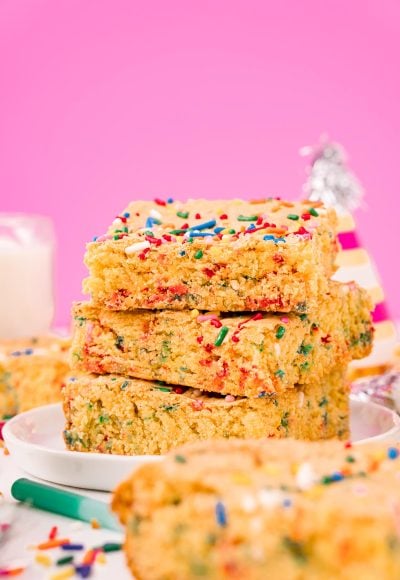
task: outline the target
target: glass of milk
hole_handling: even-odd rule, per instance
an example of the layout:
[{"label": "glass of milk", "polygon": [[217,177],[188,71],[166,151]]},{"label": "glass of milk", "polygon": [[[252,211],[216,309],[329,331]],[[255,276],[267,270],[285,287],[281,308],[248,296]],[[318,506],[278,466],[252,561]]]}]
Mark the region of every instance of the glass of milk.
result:
[{"label": "glass of milk", "polygon": [[53,263],[55,241],[52,223],[50,219],[42,216],[23,214],[0,213],[0,338],[22,338],[49,332],[54,312]]}]

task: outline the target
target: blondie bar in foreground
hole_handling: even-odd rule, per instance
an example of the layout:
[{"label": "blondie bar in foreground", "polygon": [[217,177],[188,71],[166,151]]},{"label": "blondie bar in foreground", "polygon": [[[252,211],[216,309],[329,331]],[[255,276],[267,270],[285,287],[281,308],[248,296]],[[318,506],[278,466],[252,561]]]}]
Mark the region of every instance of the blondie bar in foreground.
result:
[{"label": "blondie bar in foreground", "polygon": [[131,571],[139,580],[189,580],[203,578],[210,580],[232,579],[263,580],[393,580],[400,578],[400,549],[399,530],[400,496],[399,477],[400,469],[399,444],[361,445],[353,447],[336,441],[313,443],[309,442],[264,440],[260,441],[225,441],[202,443],[177,449],[161,462],[144,465],[117,489],[113,501],[113,507],[126,527],[125,551]]},{"label": "blondie bar in foreground", "polygon": [[335,232],[336,216],[334,211],[309,201],[298,203],[286,202],[270,198],[253,202],[237,200],[192,200],[185,203],[157,200],[153,202],[133,202],[116,219],[107,234],[88,244],[85,260],[90,276],[84,281],[84,292],[91,294],[93,302],[115,311],[139,308],[156,309],[170,308],[176,310],[195,308],[210,311],[257,311],[306,312],[317,306],[318,297],[326,291],[328,278],[333,274],[337,247]]},{"label": "blondie bar in foreground", "polygon": [[364,357],[370,352],[372,337],[371,306],[368,294],[356,285],[330,282],[329,287],[317,311],[309,314],[273,314],[263,313],[239,315],[174,310],[121,312],[108,311],[87,303],[77,303],[73,310],[75,329],[71,353],[74,369],[100,374],[115,373],[120,375],[167,382],[227,394],[252,397],[262,392],[280,392],[297,384],[314,384],[338,365],[344,365],[352,359]]},{"label": "blondie bar in foreground", "polygon": [[56,336],[42,336],[28,339],[4,340],[0,341],[0,419],[11,416],[35,407],[61,401],[61,388],[70,370],[68,361],[70,344],[70,339]]},{"label": "blondie bar in foreground", "polygon": [[230,395],[226,397],[192,388],[174,387],[161,383],[111,376],[82,375],[70,379],[63,389],[63,405],[66,422],[64,437],[68,448],[72,450],[132,455],[165,453],[170,449],[187,442],[217,438],[261,438],[265,437],[315,439],[348,437],[349,420],[348,386],[344,377],[346,368],[340,368],[315,384],[289,389],[278,395],[265,393],[257,398],[236,398]]}]

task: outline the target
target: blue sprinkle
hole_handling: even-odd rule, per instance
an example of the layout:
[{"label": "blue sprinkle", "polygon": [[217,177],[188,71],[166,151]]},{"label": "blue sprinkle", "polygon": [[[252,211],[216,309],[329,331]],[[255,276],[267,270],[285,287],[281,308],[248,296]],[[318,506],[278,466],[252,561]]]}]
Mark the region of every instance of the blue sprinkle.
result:
[{"label": "blue sprinkle", "polygon": [[227,525],[227,519],[226,510],[224,504],[221,502],[217,502],[215,508],[215,512],[217,524],[222,527],[226,527]]},{"label": "blue sprinkle", "polygon": [[259,393],[257,397],[260,398],[262,398],[266,396],[266,391],[263,391]]},{"label": "blue sprinkle", "polygon": [[75,566],[75,570],[76,574],[82,578],[86,578],[90,577],[92,567],[89,565],[77,565],[79,566]]},{"label": "blue sprinkle", "polygon": [[19,351],[15,351],[11,353],[11,356],[15,356],[16,357],[21,356],[21,352]]},{"label": "blue sprinkle", "polygon": [[98,238],[98,236],[95,236],[93,239],[93,241],[96,241]]},{"label": "blue sprinkle", "polygon": [[146,220],[145,224],[145,228],[152,228],[154,224],[154,221],[152,217],[148,217]]},{"label": "blue sprinkle", "polygon": [[29,355],[33,354],[33,350],[32,348],[28,348],[25,350],[25,354],[28,355]]},{"label": "blue sprinkle", "polygon": [[190,238],[200,237],[204,237],[209,236],[213,237],[216,234],[212,233],[204,232],[190,231],[189,234]]},{"label": "blue sprinkle", "polygon": [[180,252],[179,250],[179,255],[181,256],[185,256],[186,254],[185,250],[181,250]]},{"label": "blue sprinkle", "polygon": [[65,544],[61,546],[61,549],[65,551],[77,551],[85,549],[83,544],[74,544],[70,543],[72,544]]},{"label": "blue sprinkle", "polygon": [[213,228],[216,224],[216,220],[214,219],[209,221],[198,225],[190,227],[189,230],[200,230],[209,229]]},{"label": "blue sprinkle", "polygon": [[285,243],[286,243],[286,240],[282,238],[276,238],[275,243],[280,243],[278,242]]},{"label": "blue sprinkle", "polygon": [[292,500],[288,498],[286,498],[283,502],[283,507],[291,507],[292,505]]},{"label": "blue sprinkle", "polygon": [[70,377],[69,380],[69,382],[75,382],[77,379],[74,377]]},{"label": "blue sprinkle", "polygon": [[130,217],[130,213],[129,212],[125,212],[123,215],[123,217],[128,218]]},{"label": "blue sprinkle", "polygon": [[252,224],[248,226],[247,231],[250,231],[256,228],[255,224]]},{"label": "blue sprinkle", "polygon": [[268,241],[275,241],[275,236],[270,234],[269,235],[265,235],[263,238],[263,240]]},{"label": "blue sprinkle", "polygon": [[337,472],[334,472],[330,477],[330,478],[332,482],[336,482],[340,481],[344,479],[344,477],[341,473]]},{"label": "blue sprinkle", "polygon": [[174,199],[170,197],[170,198],[167,199],[167,203],[170,204],[174,202]]},{"label": "blue sprinkle", "polygon": [[218,234],[226,228],[219,226],[215,228],[214,231],[217,235]]},{"label": "blue sprinkle", "polygon": [[399,450],[393,447],[389,447],[391,448],[388,448],[387,453],[388,458],[392,460],[397,459],[399,455]]},{"label": "blue sprinkle", "polygon": [[161,220],[160,220],[157,218],[152,218],[153,222],[153,224],[160,225],[162,223]]}]

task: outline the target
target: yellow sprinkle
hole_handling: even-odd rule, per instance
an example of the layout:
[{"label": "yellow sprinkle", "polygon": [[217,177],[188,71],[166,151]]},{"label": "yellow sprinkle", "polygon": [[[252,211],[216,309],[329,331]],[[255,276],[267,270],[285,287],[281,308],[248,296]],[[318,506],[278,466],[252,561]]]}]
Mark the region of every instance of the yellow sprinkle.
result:
[{"label": "yellow sprinkle", "polygon": [[106,564],[107,560],[105,554],[103,552],[99,552],[96,557],[96,563],[102,564]]},{"label": "yellow sprinkle", "polygon": [[292,475],[296,475],[298,471],[299,467],[299,464],[297,463],[292,463],[290,467],[290,472],[291,470]]},{"label": "yellow sprinkle", "polygon": [[52,562],[51,558],[47,555],[41,552],[38,552],[35,556],[35,562],[42,565],[47,567],[51,566]]},{"label": "yellow sprinkle", "polygon": [[51,576],[50,575],[50,580],[63,580],[71,577],[75,575],[75,568],[72,566],[68,566],[70,567],[65,568],[59,572],[56,573]]},{"label": "yellow sprinkle", "polygon": [[190,314],[192,318],[195,318],[200,314],[199,311],[200,310],[194,309],[192,310],[191,310]]},{"label": "yellow sprinkle", "polygon": [[230,230],[229,228],[226,228],[219,233],[223,234],[228,234]]},{"label": "yellow sprinkle", "polygon": [[311,488],[303,492],[304,496],[305,496],[310,499],[319,499],[325,491],[325,487],[321,485],[316,485]]},{"label": "yellow sprinkle", "polygon": [[241,472],[237,472],[233,474],[232,475],[232,481],[235,483],[242,485],[249,485],[252,481],[248,474]]},{"label": "yellow sprinkle", "polygon": [[93,518],[90,522],[92,528],[95,529],[100,529],[101,527],[100,523],[94,518]]},{"label": "yellow sprinkle", "polygon": [[386,459],[387,455],[386,454],[382,449],[381,451],[377,451],[372,454],[373,459],[376,461],[381,462]]},{"label": "yellow sprinkle", "polygon": [[278,474],[280,470],[278,466],[275,464],[270,463],[266,463],[266,464],[262,466],[262,471],[267,474],[270,475],[276,475]]}]

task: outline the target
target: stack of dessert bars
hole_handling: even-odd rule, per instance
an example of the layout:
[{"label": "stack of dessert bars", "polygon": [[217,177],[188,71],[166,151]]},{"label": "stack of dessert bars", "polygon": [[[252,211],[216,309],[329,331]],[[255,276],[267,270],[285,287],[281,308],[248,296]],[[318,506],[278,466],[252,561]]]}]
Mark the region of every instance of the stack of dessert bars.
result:
[{"label": "stack of dessert bars", "polygon": [[358,286],[331,281],[338,247],[336,236],[336,214],[319,203],[283,201],[271,198],[249,202],[238,200],[190,200],[184,204],[171,199],[133,202],[114,220],[107,233],[88,244],[85,261],[90,272],[83,289],[92,296],[90,302],[75,303],[73,310],[72,376],[63,389],[66,445],[72,450],[120,454],[159,454],[188,441],[222,438],[295,438],[312,440],[349,437],[349,400],[346,373],[349,362],[369,354],[373,335],[368,294]]}]

